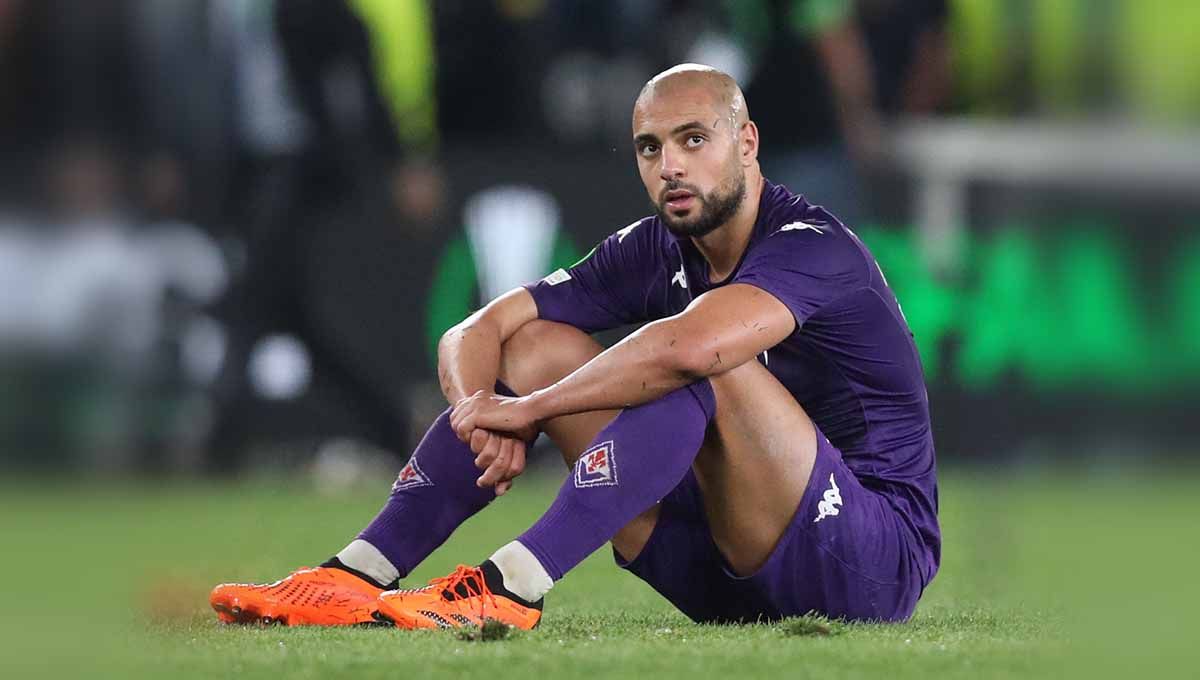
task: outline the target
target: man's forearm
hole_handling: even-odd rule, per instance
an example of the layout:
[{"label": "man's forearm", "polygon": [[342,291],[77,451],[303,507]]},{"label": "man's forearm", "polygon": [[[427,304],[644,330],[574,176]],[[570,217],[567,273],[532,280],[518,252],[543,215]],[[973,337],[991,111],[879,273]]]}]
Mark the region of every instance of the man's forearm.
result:
[{"label": "man's forearm", "polygon": [[499,297],[452,328],[443,335],[438,347],[438,378],[444,395],[451,405],[481,390],[493,391],[499,374],[502,346],[523,325],[537,318],[537,307],[529,292],[522,288],[517,288]]},{"label": "man's forearm", "polygon": [[[563,415],[598,410],[626,408],[651,401],[707,375],[695,362],[692,355],[685,349],[688,340],[678,336],[680,331],[668,322],[660,321],[643,327],[555,384],[530,394],[528,400],[539,421]],[[714,363],[720,363],[719,357],[713,358]]]},{"label": "man's forearm", "polygon": [[451,405],[462,399],[480,390],[492,391],[498,376],[502,341],[499,329],[495,324],[479,318],[470,318],[446,333],[439,344],[438,352],[439,362],[439,381],[443,394]]},{"label": "man's forearm", "polygon": [[699,296],[683,313],[646,325],[555,384],[532,393],[524,401],[525,414],[535,421],[581,412],[626,408],[651,401],[698,380],[726,372],[754,359],[760,353],[784,340],[796,327],[796,320],[790,309],[768,292],[752,285],[735,283]]},{"label": "man's forearm", "polygon": [[519,399],[492,399],[486,404],[469,404],[456,428],[468,432],[477,427],[513,431],[534,427],[539,423],[559,416],[593,411],[621,409],[647,403],[694,382],[735,369],[790,336],[798,326],[795,315],[784,303],[761,287],[739,283],[734,283],[700,295],[680,314],[650,323],[555,383]]}]

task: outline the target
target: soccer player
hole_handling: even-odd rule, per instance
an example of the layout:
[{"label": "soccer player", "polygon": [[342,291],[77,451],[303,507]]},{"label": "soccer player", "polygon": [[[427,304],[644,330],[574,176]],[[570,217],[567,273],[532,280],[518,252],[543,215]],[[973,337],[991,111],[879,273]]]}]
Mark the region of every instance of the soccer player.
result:
[{"label": "soccer player", "polygon": [[[493,619],[527,629],[540,622],[544,595],[591,552],[611,541],[618,565],[637,575],[695,621],[756,621],[814,612],[848,620],[904,621],[938,568],[940,553],[934,449],[921,364],[903,313],[867,247],[829,212],[763,177],[758,164],[759,134],[736,82],[722,72],[699,65],[679,65],[652,78],[636,98],[632,129],[637,167],[657,213],[617,231],[575,266],[503,295],[447,332],[439,345],[439,379],[451,407],[435,421],[398,477],[386,506],[355,540],[321,567],[299,571],[271,585],[218,585],[210,602],[224,621],[336,624],[389,621],[406,628],[457,627]],[[523,471],[525,449],[539,430],[548,434],[573,468],[550,508],[533,526],[480,563],[413,590],[388,590]],[[587,334],[636,322],[650,322],[606,351]]]}]

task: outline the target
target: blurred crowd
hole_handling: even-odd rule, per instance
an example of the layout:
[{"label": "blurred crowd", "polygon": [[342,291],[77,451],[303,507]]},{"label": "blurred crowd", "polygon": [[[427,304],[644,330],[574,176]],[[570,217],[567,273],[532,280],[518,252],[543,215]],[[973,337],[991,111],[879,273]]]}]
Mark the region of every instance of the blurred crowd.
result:
[{"label": "blurred crowd", "polygon": [[[763,135],[768,176],[814,196],[852,222],[872,211],[865,179],[884,159],[888,126],[898,118],[952,113],[976,116],[1129,116],[1166,124],[1195,121],[1200,111],[1200,66],[1188,34],[1200,21],[1192,4],[1165,1],[816,0],[0,0],[0,458],[29,466],[70,456],[91,467],[233,470],[254,442],[282,430],[322,438],[341,427],[387,451],[407,451],[413,384],[432,375],[427,353],[387,352],[387,334],[372,334],[372,319],[393,314],[423,316],[435,257],[464,217],[452,213],[463,201],[446,159],[530,148],[551,156],[626,149],[631,100],[647,77],[677,62],[698,61],[724,68],[740,81]],[[366,295],[347,296],[347,287],[313,262],[386,253],[396,272],[362,285]],[[347,418],[322,428],[313,414],[284,405],[317,388],[329,397],[315,412],[325,417],[339,403]],[[498,205],[538,205],[539,197],[509,192]]]}]

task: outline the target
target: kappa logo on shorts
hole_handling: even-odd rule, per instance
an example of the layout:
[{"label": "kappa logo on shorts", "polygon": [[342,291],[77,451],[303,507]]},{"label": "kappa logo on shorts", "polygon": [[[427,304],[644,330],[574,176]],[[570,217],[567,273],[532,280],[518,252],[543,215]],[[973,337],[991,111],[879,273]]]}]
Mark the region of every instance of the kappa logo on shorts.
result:
[{"label": "kappa logo on shorts", "polygon": [[819,515],[814,519],[814,523],[828,516],[836,516],[840,513],[839,506],[843,505],[843,501],[838,487],[834,479],[833,473],[831,473],[829,478],[830,488],[823,492],[823,498],[818,504]]},{"label": "kappa logo on shorts", "polygon": [[618,484],[614,455],[614,441],[607,441],[593,447],[585,452],[580,458],[575,468],[574,483],[577,488]]},{"label": "kappa logo on shorts", "polygon": [[420,468],[414,456],[408,462],[401,470],[396,480],[392,486],[392,491],[427,486],[433,486],[433,483]]}]

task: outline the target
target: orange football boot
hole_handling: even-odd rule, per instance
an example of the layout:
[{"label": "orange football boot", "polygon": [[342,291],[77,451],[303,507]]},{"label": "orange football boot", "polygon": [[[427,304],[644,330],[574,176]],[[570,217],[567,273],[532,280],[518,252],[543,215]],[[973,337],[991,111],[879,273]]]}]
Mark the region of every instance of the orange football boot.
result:
[{"label": "orange football boot", "polygon": [[222,584],[215,587],[210,596],[210,603],[222,622],[328,626],[373,623],[381,589],[344,570],[330,567],[302,568],[283,579],[269,584]]},{"label": "orange football boot", "polygon": [[489,619],[527,630],[537,626],[542,616],[540,601],[531,607],[504,595],[493,593],[486,583],[482,568],[459,565],[454,573],[446,577],[431,580],[427,586],[417,589],[384,591],[379,598],[377,619],[395,623],[398,627],[408,629],[439,628],[457,628],[467,626],[481,626]]}]

